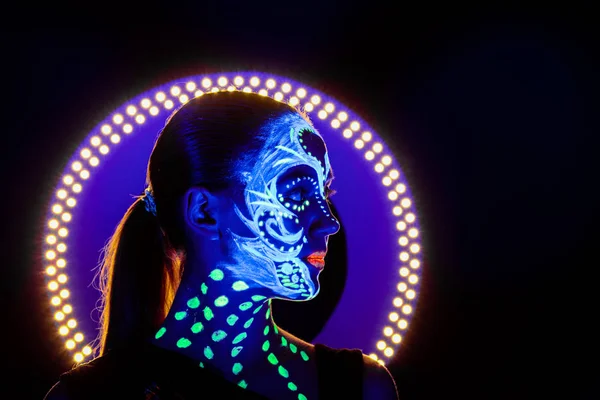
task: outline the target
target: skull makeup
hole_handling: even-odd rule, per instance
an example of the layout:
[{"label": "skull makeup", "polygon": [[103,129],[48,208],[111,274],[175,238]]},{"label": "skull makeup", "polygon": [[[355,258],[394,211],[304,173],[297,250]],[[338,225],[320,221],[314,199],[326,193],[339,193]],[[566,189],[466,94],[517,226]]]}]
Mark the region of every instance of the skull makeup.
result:
[{"label": "skull makeup", "polygon": [[225,266],[240,278],[271,290],[274,296],[294,300],[307,300],[315,297],[319,290],[318,275],[321,270],[305,260],[307,256],[315,252],[325,253],[327,244],[327,237],[339,230],[339,223],[331,213],[327,199],[328,184],[333,177],[325,144],[321,136],[299,115],[283,117],[271,126],[272,132],[251,172],[241,172],[247,183],[244,193],[246,212],[235,206],[235,213],[256,237],[243,237],[231,232],[236,246],[236,257],[246,266],[243,272],[232,266]]}]

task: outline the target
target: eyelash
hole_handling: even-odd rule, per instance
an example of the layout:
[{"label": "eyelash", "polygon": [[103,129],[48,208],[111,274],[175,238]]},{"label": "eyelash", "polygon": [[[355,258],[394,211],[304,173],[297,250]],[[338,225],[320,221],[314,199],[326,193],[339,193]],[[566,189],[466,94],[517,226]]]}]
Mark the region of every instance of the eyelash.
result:
[{"label": "eyelash", "polygon": [[326,187],[325,190],[325,198],[328,199],[330,198],[338,192],[334,189],[329,188],[331,187]]}]

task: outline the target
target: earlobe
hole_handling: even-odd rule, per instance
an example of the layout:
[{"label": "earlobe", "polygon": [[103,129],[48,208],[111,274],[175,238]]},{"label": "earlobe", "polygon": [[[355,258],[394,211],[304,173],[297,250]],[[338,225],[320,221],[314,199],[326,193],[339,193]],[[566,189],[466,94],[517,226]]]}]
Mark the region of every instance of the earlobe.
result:
[{"label": "earlobe", "polygon": [[195,231],[207,237],[211,240],[218,240],[218,231],[216,217],[216,213],[213,212],[216,200],[215,196],[210,193],[207,189],[199,187],[194,187],[189,189],[184,197],[185,220],[187,225]]}]

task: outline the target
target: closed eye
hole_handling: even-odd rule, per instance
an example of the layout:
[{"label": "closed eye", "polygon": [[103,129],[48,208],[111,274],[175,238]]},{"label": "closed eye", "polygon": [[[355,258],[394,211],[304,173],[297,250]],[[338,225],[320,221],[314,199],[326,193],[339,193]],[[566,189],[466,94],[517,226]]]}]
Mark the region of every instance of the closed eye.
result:
[{"label": "closed eye", "polygon": [[296,202],[303,202],[305,198],[304,193],[302,190],[299,189],[289,193],[286,197],[290,200]]}]

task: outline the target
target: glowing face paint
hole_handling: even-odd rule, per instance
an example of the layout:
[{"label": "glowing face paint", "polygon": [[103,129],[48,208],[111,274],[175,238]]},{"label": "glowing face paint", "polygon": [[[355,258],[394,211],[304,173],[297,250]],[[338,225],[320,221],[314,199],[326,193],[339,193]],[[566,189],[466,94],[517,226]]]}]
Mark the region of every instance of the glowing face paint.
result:
[{"label": "glowing face paint", "polygon": [[[326,183],[331,177],[331,168],[325,144],[321,136],[299,115],[283,117],[268,128],[272,133],[252,170],[241,174],[248,178],[244,192],[246,211],[235,206],[236,214],[255,236],[244,237],[231,232],[238,252],[232,256],[239,262],[222,266],[232,271],[235,277],[247,282],[252,282],[270,290],[275,297],[297,300],[309,300],[318,294],[318,274],[313,267],[299,257],[308,240],[308,227],[303,214],[327,219],[328,223],[338,225],[337,221],[331,214],[325,197]],[[287,172],[302,166],[308,173],[283,183]],[[295,191],[305,191],[308,198],[299,198]],[[236,268],[242,264],[245,269]]]}]

